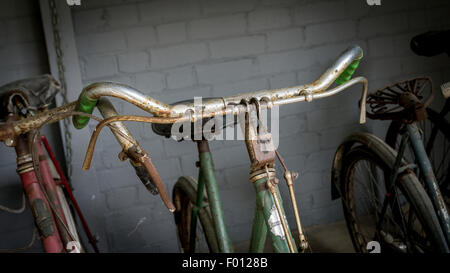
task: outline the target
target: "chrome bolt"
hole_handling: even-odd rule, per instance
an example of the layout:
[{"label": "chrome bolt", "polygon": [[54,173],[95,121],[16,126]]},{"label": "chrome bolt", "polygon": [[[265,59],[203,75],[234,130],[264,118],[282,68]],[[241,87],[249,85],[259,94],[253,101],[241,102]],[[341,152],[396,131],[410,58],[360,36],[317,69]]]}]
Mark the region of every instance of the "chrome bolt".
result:
[{"label": "chrome bolt", "polygon": [[10,147],[14,145],[14,140],[10,138],[9,138],[4,141],[5,145],[9,146]]}]

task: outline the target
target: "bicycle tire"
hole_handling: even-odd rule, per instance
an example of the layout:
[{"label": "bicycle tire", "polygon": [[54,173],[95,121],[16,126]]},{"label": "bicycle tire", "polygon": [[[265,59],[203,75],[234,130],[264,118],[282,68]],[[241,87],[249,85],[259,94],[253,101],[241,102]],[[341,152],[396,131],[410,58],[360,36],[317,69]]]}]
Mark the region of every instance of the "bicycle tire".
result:
[{"label": "bicycle tire", "polygon": [[[389,229],[386,233],[383,228],[379,230],[375,227],[376,232],[372,238],[364,238],[361,231],[362,226],[359,220],[356,216],[355,199],[352,193],[354,193],[354,173],[356,169],[355,164],[361,160],[366,160],[376,164],[380,167],[380,177],[385,177],[385,173],[391,171],[395,158],[395,154],[391,153],[386,147],[375,147],[383,144],[380,139],[380,142],[369,145],[361,145],[353,148],[344,155],[343,162],[343,167],[341,172],[343,184],[343,195],[342,201],[346,223],[355,251],[364,253],[368,252],[367,245],[368,241],[379,241],[383,248],[399,250],[401,249],[391,248],[392,244],[386,244],[387,240],[382,240],[381,236],[375,236],[375,234],[382,234],[382,229],[385,234],[389,234]],[[448,250],[444,235],[440,227],[438,219],[434,211],[432,203],[421,184],[413,173],[409,172],[400,176],[397,181],[399,189],[409,204],[409,213],[412,209],[416,214],[416,218],[422,227],[425,234],[425,238],[429,242],[431,251],[436,252],[447,252]],[[405,246],[414,246],[405,249],[409,252],[415,252],[419,244],[408,241]],[[399,220],[393,217],[389,221],[394,222]],[[384,186],[384,183],[379,184]]]},{"label": "bicycle tire", "polygon": [[[445,152],[445,146],[450,147],[450,124],[444,117],[435,111],[429,108],[427,108],[428,119],[417,123],[417,126],[422,129],[425,135],[424,138],[424,146],[426,149],[436,177],[437,179],[440,190],[446,201],[447,206],[450,207],[450,153]],[[400,135],[401,123],[394,121],[392,121],[389,126],[386,136],[386,143],[395,149],[400,142]],[[411,161],[415,160],[410,150],[406,156]],[[436,130],[434,138],[429,137],[433,134],[433,130]],[[438,150],[441,154],[437,155],[434,152]],[[427,121],[431,123],[430,126],[425,125]],[[431,130],[427,131],[427,127],[430,127]],[[444,152],[442,153],[442,148],[444,148]],[[444,169],[440,170],[443,165]],[[437,146],[435,143],[441,144]],[[418,180],[421,180],[420,175]],[[444,158],[439,158],[441,156]]]},{"label": "bicycle tire", "polygon": [[[197,196],[197,181],[191,177],[182,176],[177,181],[173,189],[173,201],[176,209],[174,213],[175,222],[177,226],[177,235],[182,248],[185,253],[191,253],[190,244],[190,222],[192,211],[196,204]],[[219,253],[219,247],[214,225],[209,208],[206,192],[204,192],[203,205],[198,212],[198,219],[196,233],[196,239],[199,240],[199,235],[205,238],[205,239],[209,252],[215,253]],[[200,250],[197,246],[195,250]]]}]

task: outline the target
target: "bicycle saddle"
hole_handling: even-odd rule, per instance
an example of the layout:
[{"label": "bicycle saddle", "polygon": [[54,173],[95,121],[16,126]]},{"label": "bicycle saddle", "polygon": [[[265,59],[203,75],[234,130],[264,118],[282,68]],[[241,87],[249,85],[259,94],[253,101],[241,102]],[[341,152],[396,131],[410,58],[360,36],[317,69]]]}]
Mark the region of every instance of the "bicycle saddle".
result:
[{"label": "bicycle saddle", "polygon": [[[173,124],[160,124],[152,123],[152,129],[156,134],[169,138],[172,136],[172,128]],[[237,118],[235,117],[233,122],[229,123],[228,124],[224,115],[223,118],[223,125],[218,128],[215,128],[217,124],[214,125],[212,131],[214,132],[218,132],[228,126],[237,124]],[[185,103],[193,103],[195,99],[190,99],[188,100],[184,100],[173,103],[170,105],[175,105]],[[194,138],[194,123],[191,123],[191,132],[190,136],[193,141]],[[202,121],[202,128],[208,121],[212,119],[212,118],[208,117],[210,118],[203,118]],[[203,102],[213,99],[219,99],[216,97],[211,97],[207,98],[202,98]],[[183,126],[181,125],[179,129],[181,134]]]},{"label": "bicycle saddle", "polygon": [[405,123],[410,123],[414,121],[420,121],[427,118],[426,108],[431,102],[434,96],[432,81],[430,77],[418,77],[412,79],[395,83],[374,91],[368,94],[366,102],[366,105],[368,105],[366,114],[370,119],[391,120],[396,120]]},{"label": "bicycle saddle", "polygon": [[44,108],[51,104],[53,100],[60,88],[58,81],[54,79],[51,75],[45,74],[39,76],[18,80],[7,84],[0,87],[0,99],[2,108],[1,111],[3,112],[6,110],[10,111],[13,106],[11,103],[11,99],[16,95],[21,96],[24,102],[26,107],[35,110]]},{"label": "bicycle saddle", "polygon": [[413,37],[410,43],[410,47],[414,53],[420,56],[425,56],[429,57],[437,55],[445,52],[450,56],[450,29],[445,31],[430,31]]}]

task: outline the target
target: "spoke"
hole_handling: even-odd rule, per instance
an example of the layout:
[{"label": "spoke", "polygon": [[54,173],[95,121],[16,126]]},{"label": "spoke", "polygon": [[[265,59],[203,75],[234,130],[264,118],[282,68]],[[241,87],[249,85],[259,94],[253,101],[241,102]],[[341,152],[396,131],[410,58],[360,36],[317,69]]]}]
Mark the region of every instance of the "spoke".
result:
[{"label": "spoke", "polygon": [[402,92],[400,92],[394,89],[391,88],[393,87],[388,87],[385,89],[390,91],[396,95],[400,95]]},{"label": "spoke", "polygon": [[412,231],[411,226],[412,228],[413,221],[414,220],[412,220],[414,216],[413,213],[413,209],[412,211],[411,206],[409,206],[408,215],[407,229],[410,231]]},{"label": "spoke", "polygon": [[424,89],[427,85],[429,81],[425,81],[417,92],[415,92],[415,94],[420,95]]},{"label": "spoke", "polygon": [[399,196],[397,191],[394,191],[394,198],[393,207],[395,207],[395,203],[397,202],[399,214],[400,214],[400,225],[398,224],[400,228],[402,231],[404,238],[409,238],[409,234],[407,228],[406,226],[405,228],[405,216],[404,218],[402,207],[399,200]]},{"label": "spoke", "polygon": [[[377,208],[377,204],[376,203],[373,199],[374,198],[370,198],[371,196],[374,196],[368,191],[367,187],[364,186],[363,183],[358,183],[358,185],[363,185],[362,188],[363,188],[363,192],[365,192],[367,193],[367,197],[369,197],[369,198],[365,198],[368,199],[372,203],[374,208],[376,209]],[[359,165],[357,165],[356,168],[357,172],[359,168],[360,171],[362,167]],[[362,181],[366,181],[365,179]],[[365,191],[364,190],[365,188]]]},{"label": "spoke", "polygon": [[[440,170],[443,165],[444,167],[445,158],[443,158],[440,162],[439,166],[435,172],[435,174],[439,173],[439,169]],[[444,144],[444,149],[443,149],[445,154],[448,154],[450,150],[450,149],[446,149],[446,141]]]}]

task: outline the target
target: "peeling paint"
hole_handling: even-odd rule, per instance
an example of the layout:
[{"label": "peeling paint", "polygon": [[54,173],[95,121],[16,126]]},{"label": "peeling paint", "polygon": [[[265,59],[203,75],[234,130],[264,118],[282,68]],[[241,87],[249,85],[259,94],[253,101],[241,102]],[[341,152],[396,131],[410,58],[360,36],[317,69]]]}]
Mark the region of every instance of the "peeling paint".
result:
[{"label": "peeling paint", "polygon": [[[275,205],[274,203],[271,209],[269,220],[268,219],[270,229],[273,234],[282,238],[283,240],[286,239],[285,235],[279,215]],[[286,223],[287,225],[287,220]]]}]

